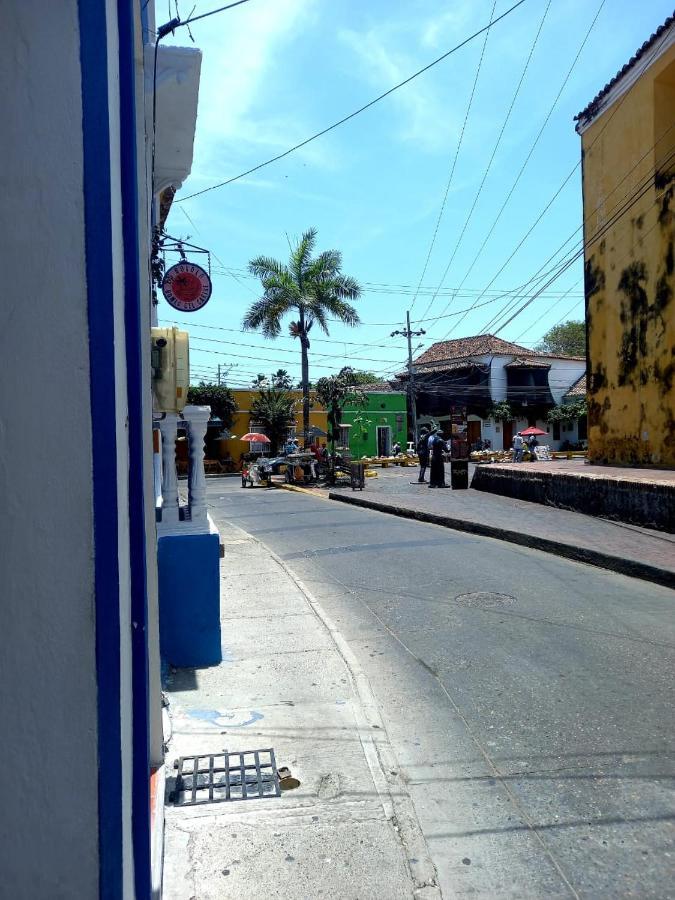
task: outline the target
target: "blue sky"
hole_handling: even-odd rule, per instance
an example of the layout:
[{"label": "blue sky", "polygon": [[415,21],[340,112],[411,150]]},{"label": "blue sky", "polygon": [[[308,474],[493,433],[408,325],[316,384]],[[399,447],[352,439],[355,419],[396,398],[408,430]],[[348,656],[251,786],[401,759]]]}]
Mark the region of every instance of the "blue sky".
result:
[{"label": "blue sky", "polygon": [[[219,362],[233,387],[249,383],[255,374],[283,367],[299,378],[299,345],[286,334],[274,342],[239,330],[245,309],[259,296],[258,283],[245,273],[248,260],[261,253],[286,260],[290,242],[311,225],[319,229],[318,248],[342,250],[344,269],[361,283],[364,292],[357,304],[363,324],[354,330],[334,323],[329,338],[315,330],[309,358],[313,380],[346,364],[386,375],[400,370],[406,354],[403,339],[389,336],[409,308],[427,332],[421,343],[494,331],[507,320],[506,305],[542,286],[536,281],[505,298],[498,295],[526,284],[569,237],[574,244],[581,221],[581,181],[579,168],[502,272],[504,264],[579,160],[580,144],[572,120],[672,11],[671,0],[606,0],[562,94],[512,196],[480,255],[473,263],[553,103],[602,0],[528,0],[490,30],[461,144],[457,150],[484,41],[482,36],[356,118],[291,155],[225,187],[182,202],[181,198],[234,176],[283,151],[359,107],[466,38],[513,4],[516,0],[411,0],[398,4],[376,0],[255,0],[193,25],[193,36],[203,55],[193,171],[177,195],[166,230],[212,250],[214,292],[209,304],[199,313],[180,317],[161,299],[160,322],[190,322],[193,377],[213,377]],[[582,263],[577,262],[498,334],[531,347],[555,322],[583,316]],[[459,241],[531,50],[530,62],[482,189],[459,245]],[[415,300],[455,157],[455,168],[421,290]],[[214,0],[198,0],[195,15],[220,5]],[[161,24],[168,13],[166,0],[158,0],[157,21]],[[171,41],[183,45],[190,41],[184,28]]]}]

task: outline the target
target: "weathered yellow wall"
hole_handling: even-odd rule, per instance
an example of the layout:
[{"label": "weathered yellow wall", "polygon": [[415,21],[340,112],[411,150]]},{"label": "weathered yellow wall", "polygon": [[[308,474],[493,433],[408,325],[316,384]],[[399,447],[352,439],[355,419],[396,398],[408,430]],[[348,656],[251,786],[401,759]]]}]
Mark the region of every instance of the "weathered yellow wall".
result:
[{"label": "weathered yellow wall", "polygon": [[[237,406],[237,410],[234,415],[231,433],[239,437],[248,432],[251,420],[250,410],[252,402],[258,396],[258,390],[232,389]],[[310,393],[310,426],[315,426],[327,433],[327,413]],[[249,452],[249,444],[236,439],[222,441],[223,449],[230,453],[235,462],[239,461],[242,454]],[[302,435],[302,391],[297,390],[288,392],[296,399],[296,426],[298,435]],[[327,439],[321,439],[322,443]]]},{"label": "weathered yellow wall", "polygon": [[[629,92],[612,103],[582,135],[586,294],[589,349],[589,457],[595,462],[675,466],[675,331],[673,223],[675,173],[675,46],[671,46],[639,79]],[[612,220],[647,182],[645,194],[601,236],[597,231]]]}]

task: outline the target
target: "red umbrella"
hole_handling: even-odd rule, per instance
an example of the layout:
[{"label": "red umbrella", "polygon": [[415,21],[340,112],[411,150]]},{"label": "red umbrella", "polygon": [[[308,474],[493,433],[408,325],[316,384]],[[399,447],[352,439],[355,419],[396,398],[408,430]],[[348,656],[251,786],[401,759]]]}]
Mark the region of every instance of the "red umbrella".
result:
[{"label": "red umbrella", "polygon": [[542,430],[536,427],[532,426],[520,432],[521,436],[542,435],[546,435],[548,432]]},{"label": "red umbrella", "polygon": [[265,435],[261,433],[247,433],[240,438],[241,441],[255,442],[262,443],[271,443],[270,439]]}]

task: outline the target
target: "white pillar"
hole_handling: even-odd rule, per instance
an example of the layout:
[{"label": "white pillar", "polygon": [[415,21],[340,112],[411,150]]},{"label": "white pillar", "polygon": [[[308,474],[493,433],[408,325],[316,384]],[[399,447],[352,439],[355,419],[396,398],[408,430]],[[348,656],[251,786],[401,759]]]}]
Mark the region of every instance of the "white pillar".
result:
[{"label": "white pillar", "polygon": [[206,483],[204,465],[204,441],[211,410],[209,406],[194,406],[188,405],[183,410],[183,417],[189,424],[188,432],[189,450],[189,474],[188,479],[189,495],[188,500],[193,524],[206,524],[207,520],[206,493]]},{"label": "white pillar", "polygon": [[179,520],[179,506],[176,462],[177,415],[173,413],[166,413],[159,423],[162,439],[162,524],[176,524]]}]

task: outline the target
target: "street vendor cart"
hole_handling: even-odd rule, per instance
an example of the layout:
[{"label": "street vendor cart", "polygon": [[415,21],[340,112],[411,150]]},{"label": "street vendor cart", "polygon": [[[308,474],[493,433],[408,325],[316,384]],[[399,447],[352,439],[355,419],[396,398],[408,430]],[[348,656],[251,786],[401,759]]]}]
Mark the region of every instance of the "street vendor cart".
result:
[{"label": "street vendor cart", "polygon": [[286,464],[285,479],[287,484],[308,484],[316,480],[316,459],[313,453],[308,451],[300,451],[286,455]]}]

